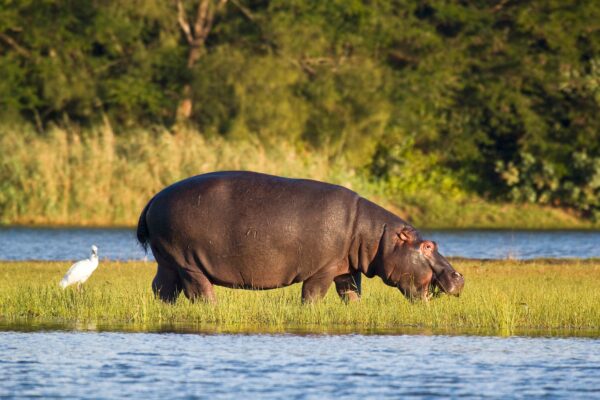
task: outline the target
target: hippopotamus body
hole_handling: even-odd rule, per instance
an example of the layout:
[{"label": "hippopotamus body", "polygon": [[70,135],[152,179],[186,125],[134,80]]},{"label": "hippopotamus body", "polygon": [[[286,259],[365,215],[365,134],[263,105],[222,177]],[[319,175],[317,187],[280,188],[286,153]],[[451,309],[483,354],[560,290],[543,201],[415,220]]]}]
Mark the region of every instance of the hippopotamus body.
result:
[{"label": "hippopotamus body", "polygon": [[159,266],[152,285],[154,292],[164,301],[174,301],[182,289],[189,299],[203,298],[214,301],[213,285],[250,289],[274,289],[302,282],[302,301],[312,301],[323,297],[334,281],[338,294],[345,300],[358,298],[361,292],[360,281],[361,273],[369,277],[378,276],[387,284],[397,288],[409,299],[428,298],[433,288],[455,295],[459,294],[464,284],[463,278],[438,251],[435,242],[423,240],[418,232],[405,221],[344,187],[311,180],[286,178],[251,172],[232,171],[209,173],[188,178],[169,186],[154,196],[142,211],[137,228],[137,238],[145,249],[149,245]]}]

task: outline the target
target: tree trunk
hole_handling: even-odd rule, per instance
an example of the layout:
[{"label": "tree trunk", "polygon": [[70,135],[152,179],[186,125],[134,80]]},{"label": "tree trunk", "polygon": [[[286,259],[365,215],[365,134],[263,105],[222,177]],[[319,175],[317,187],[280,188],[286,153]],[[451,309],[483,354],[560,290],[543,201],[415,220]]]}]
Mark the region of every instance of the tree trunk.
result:
[{"label": "tree trunk", "polygon": [[[180,27],[184,34],[189,46],[189,50],[187,64],[187,69],[192,70],[195,64],[201,56],[203,52],[206,39],[212,27],[215,11],[220,11],[228,0],[200,0],[197,9],[195,22],[192,25],[187,19],[186,13],[183,7],[181,0],[177,0],[178,14],[178,22]],[[183,88],[181,98],[176,111],[176,123],[187,121],[191,117],[193,110],[192,88],[188,81]],[[219,1],[215,6],[214,1]]]},{"label": "tree trunk", "polygon": [[182,93],[182,97],[177,108],[176,115],[176,121],[179,122],[187,120],[191,117],[192,113],[193,103],[191,96],[191,88],[190,84],[186,84],[183,88]]}]

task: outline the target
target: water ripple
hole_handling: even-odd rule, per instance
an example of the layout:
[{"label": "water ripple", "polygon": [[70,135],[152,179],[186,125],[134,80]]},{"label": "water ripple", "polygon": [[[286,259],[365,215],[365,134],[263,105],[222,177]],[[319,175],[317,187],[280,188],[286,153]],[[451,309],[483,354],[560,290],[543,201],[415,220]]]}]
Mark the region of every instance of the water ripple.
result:
[{"label": "water ripple", "polygon": [[340,336],[155,334],[151,333],[40,332],[34,333],[0,332],[0,397],[121,398],[125,397],[164,398],[224,398],[239,397],[319,399],[328,398],[467,397],[511,398],[516,397],[589,398],[600,385],[600,340],[575,338],[509,338],[461,336],[376,336],[344,335]]}]

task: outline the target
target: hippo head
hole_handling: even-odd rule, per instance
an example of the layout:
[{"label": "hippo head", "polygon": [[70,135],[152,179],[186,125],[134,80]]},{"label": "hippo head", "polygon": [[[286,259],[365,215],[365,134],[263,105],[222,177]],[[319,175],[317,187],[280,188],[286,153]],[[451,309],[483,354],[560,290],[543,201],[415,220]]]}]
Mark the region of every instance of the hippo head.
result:
[{"label": "hippo head", "polygon": [[384,258],[383,267],[383,281],[389,285],[397,287],[408,299],[427,299],[433,295],[442,292],[452,295],[459,296],[464,286],[464,277],[454,269],[446,259],[440,254],[436,243],[428,240],[423,240],[418,232],[410,226],[406,226],[401,231],[393,233],[392,244],[389,249],[390,253]]}]

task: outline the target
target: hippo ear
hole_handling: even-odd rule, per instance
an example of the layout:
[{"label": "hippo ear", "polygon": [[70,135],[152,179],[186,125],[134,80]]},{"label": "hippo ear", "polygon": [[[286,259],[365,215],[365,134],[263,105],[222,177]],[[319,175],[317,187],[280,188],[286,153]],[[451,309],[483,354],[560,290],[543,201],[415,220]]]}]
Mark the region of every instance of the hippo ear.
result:
[{"label": "hippo ear", "polygon": [[417,239],[418,235],[414,228],[406,226],[398,234],[398,236],[402,241],[410,243],[414,243]]}]

